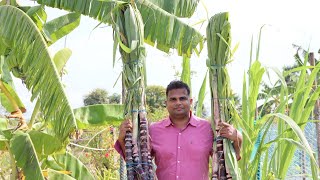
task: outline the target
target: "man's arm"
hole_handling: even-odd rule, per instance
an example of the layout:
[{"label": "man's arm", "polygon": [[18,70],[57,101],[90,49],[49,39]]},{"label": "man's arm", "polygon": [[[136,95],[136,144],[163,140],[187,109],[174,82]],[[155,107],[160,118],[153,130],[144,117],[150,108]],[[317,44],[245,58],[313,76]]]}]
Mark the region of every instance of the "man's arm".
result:
[{"label": "man's arm", "polygon": [[236,154],[237,160],[240,160],[241,158],[241,154],[242,138],[242,134],[236,129],[231,125],[227,123],[223,122],[222,122],[218,124],[221,128],[220,131],[220,135],[223,137],[230,139],[232,142],[233,140],[233,146],[235,150]]}]

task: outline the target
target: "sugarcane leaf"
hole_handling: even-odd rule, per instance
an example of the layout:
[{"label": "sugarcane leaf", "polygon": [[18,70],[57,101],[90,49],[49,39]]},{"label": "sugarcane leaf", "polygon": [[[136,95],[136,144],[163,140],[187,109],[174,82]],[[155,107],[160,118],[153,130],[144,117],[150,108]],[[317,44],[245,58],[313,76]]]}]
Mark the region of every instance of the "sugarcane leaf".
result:
[{"label": "sugarcane leaf", "polygon": [[93,125],[100,126],[108,124],[118,126],[122,122],[124,118],[123,114],[124,110],[124,106],[123,105],[115,104],[100,104],[98,105],[92,105],[74,109],[74,113],[77,120],[77,124],[80,129],[88,127]]},{"label": "sugarcane leaf", "polygon": [[241,179],[241,175],[239,171],[238,166],[236,155],[234,148],[230,140],[224,140],[224,144],[225,160],[227,166],[229,170],[230,176],[231,174],[232,179],[239,180]]},{"label": "sugarcane leaf", "polygon": [[71,56],[72,55],[72,51],[68,48],[64,48],[60,50],[59,50],[55,55],[53,59],[55,65],[57,70],[60,75],[63,73],[63,69],[65,66],[67,62]]},{"label": "sugarcane leaf", "polygon": [[21,132],[22,131],[17,131],[10,140],[10,149],[13,154],[16,161],[17,166],[23,169],[24,174],[26,178],[26,180],[41,179],[45,179],[41,171],[41,169],[37,155],[32,141],[29,135],[29,134]]},{"label": "sugarcane leaf", "polygon": [[48,175],[48,179],[56,179],[71,180],[76,180],[76,179],[72,177],[67,174],[66,173],[66,172],[57,171],[52,169],[48,169],[47,171]]},{"label": "sugarcane leaf", "polygon": [[70,13],[65,15],[64,15],[50,21],[44,24],[43,29],[43,30],[48,37],[50,37],[50,41],[48,41],[49,46],[64,36],[68,34],[74,30],[75,28],[79,26],[80,22],[81,15],[77,13]]},{"label": "sugarcane leaf", "polygon": [[113,68],[115,65],[116,57],[116,53],[119,42],[118,43],[118,38],[114,38],[113,49]]},{"label": "sugarcane leaf", "polygon": [[57,71],[49,54],[49,52],[45,42],[40,32],[32,21],[23,11],[11,6],[0,6],[0,37],[6,42],[15,58],[6,59],[9,68],[18,68],[25,77],[24,81],[27,88],[31,91],[32,95],[31,100],[38,98],[40,101],[40,109],[47,121],[51,122],[52,128],[53,131],[58,138],[63,141],[67,139],[69,134],[76,126],[76,124],[73,113],[65,93]]},{"label": "sugarcane leaf", "polygon": [[[5,82],[2,81],[0,86],[2,89],[1,88],[0,98],[1,104],[7,111],[11,113],[12,112],[16,111],[15,107],[14,106],[9,99],[9,95],[16,104],[17,104],[19,108],[22,112],[26,112],[26,109],[24,105],[15,91],[10,85]],[[5,90],[8,94],[6,96]]]},{"label": "sugarcane leaf", "polygon": [[[278,113],[274,113],[276,114],[270,114],[266,115],[266,118],[273,116],[275,116],[287,123],[287,124],[293,131],[300,141],[301,144],[304,149],[308,154],[310,157],[311,164],[316,167],[318,167],[317,162],[313,154],[312,148],[310,146],[303,132],[299,126],[297,125],[295,121],[288,116]],[[313,177],[317,177],[318,171],[317,169],[316,172],[312,172]],[[289,162],[280,162],[284,164],[286,164],[281,167],[289,166]],[[291,148],[293,147],[291,146],[286,146]],[[294,140],[294,139],[290,141],[293,142]],[[285,152],[287,152],[286,150]]]},{"label": "sugarcane leaf", "polygon": [[92,180],[96,179],[94,177],[83,163],[69,152],[64,153],[66,154],[58,154],[54,156],[56,161],[65,169],[63,170],[69,171],[71,172],[71,176],[76,179],[81,179]]},{"label": "sugarcane leaf", "polygon": [[205,74],[200,90],[198,96],[198,101],[196,111],[196,116],[200,117],[202,116],[202,112],[203,104],[205,96],[206,88],[207,76],[208,72],[208,70]]}]

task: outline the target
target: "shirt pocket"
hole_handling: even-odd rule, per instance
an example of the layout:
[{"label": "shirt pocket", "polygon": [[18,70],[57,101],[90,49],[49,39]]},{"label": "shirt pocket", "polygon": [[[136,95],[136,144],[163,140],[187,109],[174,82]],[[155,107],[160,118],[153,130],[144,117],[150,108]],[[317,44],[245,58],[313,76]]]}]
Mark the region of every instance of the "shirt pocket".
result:
[{"label": "shirt pocket", "polygon": [[188,144],[190,152],[189,151],[190,155],[189,158],[193,160],[200,161],[206,160],[209,156],[210,154],[210,144],[204,140],[203,139],[199,139],[195,140],[196,139],[191,139]]}]

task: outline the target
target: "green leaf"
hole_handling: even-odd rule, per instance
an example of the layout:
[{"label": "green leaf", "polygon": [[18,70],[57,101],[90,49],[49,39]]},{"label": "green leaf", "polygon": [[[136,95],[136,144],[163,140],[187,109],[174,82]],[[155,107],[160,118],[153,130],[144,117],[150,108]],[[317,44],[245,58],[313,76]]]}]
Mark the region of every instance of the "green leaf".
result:
[{"label": "green leaf", "polygon": [[48,179],[56,179],[56,180],[60,179],[63,180],[61,179],[66,180],[76,180],[76,179],[68,175],[52,169],[48,169]]},{"label": "green leaf", "polygon": [[10,149],[13,154],[16,161],[17,166],[23,169],[24,175],[26,176],[26,180],[31,180],[38,179],[36,180],[44,179],[40,166],[38,158],[32,141],[29,135],[20,131],[17,131],[13,136],[11,140],[10,141]]},{"label": "green leaf", "polygon": [[203,80],[198,96],[198,101],[196,111],[196,116],[201,117],[202,115],[203,102],[204,102],[206,87],[207,77],[208,71],[207,71]]},{"label": "green leaf", "polygon": [[34,6],[27,10],[26,12],[31,18],[39,29],[40,30],[42,30],[43,26],[43,25],[46,21],[47,19],[47,15],[45,11],[43,6],[39,5],[40,6]]},{"label": "green leaf", "polygon": [[77,122],[78,128],[82,129],[87,127],[91,125],[102,125],[109,124],[117,126],[123,121],[124,117],[123,113],[124,111],[124,107],[123,105],[115,104],[101,104],[97,105],[92,105],[74,109],[74,113],[77,120]]},{"label": "green leaf", "polygon": [[96,179],[94,177],[89,171],[83,163],[78,159],[68,152],[66,154],[62,154],[56,155],[55,156],[56,161],[64,167],[66,171],[71,171],[71,176],[76,179],[81,179],[92,180]]},{"label": "green leaf", "polygon": [[[146,0],[136,1],[136,3],[141,14],[144,24],[144,40],[153,47],[156,43],[158,49],[165,52],[169,52],[170,48],[177,50],[179,56],[186,54],[189,58],[194,50],[200,53],[202,49],[204,41],[203,35],[193,28],[180,20],[175,16],[170,14],[159,7]],[[38,3],[44,5],[82,14],[83,15],[87,15],[104,23],[113,24],[115,18],[110,15],[114,12],[113,16],[117,10],[122,10],[125,4],[112,1],[108,1],[104,2],[96,0],[81,1],[59,0],[37,0]],[[184,4],[182,0],[180,1]],[[188,1],[187,3],[192,1]]]},{"label": "green leaf", "polygon": [[55,137],[51,136],[52,135],[47,134],[37,131],[31,131],[30,130],[29,135],[33,143],[35,149],[37,153],[39,158],[43,156],[47,156],[54,153],[55,152],[62,149],[63,147],[61,141]]},{"label": "green leaf", "polygon": [[81,15],[77,13],[70,13],[65,15],[64,15],[52,20],[53,21],[48,22],[45,24],[44,25],[43,30],[48,37],[50,37],[49,45],[50,44],[52,44],[64,36],[68,34],[74,30],[75,28],[79,26],[80,22]]},{"label": "green leaf", "polygon": [[53,59],[55,65],[57,70],[61,77],[63,70],[63,69],[65,66],[65,65],[71,56],[72,55],[72,51],[68,48],[64,48],[62,49],[56,53]]},{"label": "green leaf", "polygon": [[46,121],[50,121],[56,137],[63,141],[67,139],[70,132],[73,131],[76,126],[76,122],[71,107],[64,91],[62,83],[60,81],[60,77],[51,58],[45,42],[40,32],[29,16],[28,16],[21,10],[11,6],[0,6],[0,35],[11,50],[11,54],[16,58],[6,59],[9,69],[18,68],[25,77],[24,81],[27,88],[31,91],[32,95],[31,100],[38,98],[40,102],[40,110],[46,118]]},{"label": "green leaf", "polygon": [[[186,57],[188,56],[183,55],[182,67],[181,80],[182,81],[188,85],[190,88],[191,86],[191,73],[190,62],[190,58]],[[192,97],[191,93],[190,96]]]},{"label": "green leaf", "polygon": [[[5,87],[9,94],[10,98],[18,105],[19,109],[23,112],[27,111],[26,110],[24,105],[18,96],[13,88],[8,84],[4,82],[2,82],[3,86]],[[7,111],[11,113],[12,112],[16,111],[16,110],[10,100],[8,96],[6,96],[5,92],[2,90],[0,94],[0,98],[1,104]]]},{"label": "green leaf", "polygon": [[171,1],[165,0],[149,0],[149,1],[158,6],[164,10],[171,14],[173,14],[179,17],[191,17],[197,7],[199,0],[169,0]]},{"label": "green leaf", "polygon": [[7,129],[8,125],[8,120],[4,118],[0,118],[0,131],[3,130]]}]

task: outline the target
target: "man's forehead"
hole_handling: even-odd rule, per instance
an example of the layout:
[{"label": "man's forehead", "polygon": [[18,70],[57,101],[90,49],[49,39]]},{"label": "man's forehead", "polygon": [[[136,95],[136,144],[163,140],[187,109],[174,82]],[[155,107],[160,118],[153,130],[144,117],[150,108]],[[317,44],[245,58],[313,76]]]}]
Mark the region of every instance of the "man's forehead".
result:
[{"label": "man's forehead", "polygon": [[184,97],[188,96],[188,93],[186,89],[182,88],[183,89],[174,89],[169,91],[168,93],[168,97]]}]

